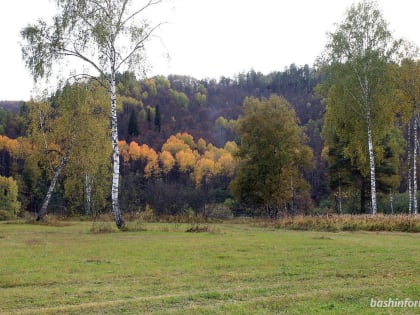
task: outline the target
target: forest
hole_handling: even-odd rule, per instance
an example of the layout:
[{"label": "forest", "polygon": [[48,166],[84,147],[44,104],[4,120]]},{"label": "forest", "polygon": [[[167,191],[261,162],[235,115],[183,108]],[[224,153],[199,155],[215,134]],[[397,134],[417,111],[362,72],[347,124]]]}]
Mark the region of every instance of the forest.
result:
[{"label": "forest", "polygon": [[[420,63],[416,56],[416,49],[392,37],[374,3],[362,2],[349,10],[345,21],[329,34],[329,43],[313,66],[292,64],[282,70],[264,74],[254,70],[216,79],[198,79],[182,75],[175,75],[140,78],[131,69],[109,73],[101,70],[98,78],[79,79],[68,82],[51,95],[45,95],[26,102],[0,102],[0,178],[1,182],[0,219],[32,213],[41,218],[46,213],[68,216],[92,216],[109,212],[114,203],[116,190],[123,213],[150,211],[155,215],[201,215],[205,217],[260,216],[275,217],[300,214],[361,213],[417,213],[418,116],[420,95]],[[23,48],[27,64],[36,77],[44,74],[44,64]],[[28,28],[21,33],[29,47],[38,36],[36,27]],[[109,92],[104,86],[111,83],[111,100],[117,111],[109,115]],[[121,190],[110,189],[116,178]],[[113,145],[108,142],[112,133]]]},{"label": "forest", "polygon": [[[306,142],[313,153],[307,153],[311,159],[312,167],[304,173],[304,178],[308,184],[305,202],[293,210],[297,213],[338,212],[338,184],[334,177],[336,164],[329,163],[329,159],[335,158],[333,150],[328,151],[322,132],[325,118],[325,99],[315,93],[314,88],[322,83],[322,76],[307,65],[300,67],[293,64],[285,70],[266,75],[253,71],[240,74],[234,78],[222,78],[218,81],[212,80],[199,80],[189,77],[177,75],[137,80],[134,74],[127,72],[118,76],[119,107],[119,146],[121,154],[121,196],[122,208],[126,211],[143,211],[148,204],[157,214],[175,214],[185,211],[201,213],[215,211],[217,215],[242,215],[267,214],[236,201],[230,188],[230,183],[236,176],[238,165],[237,149],[241,139],[235,130],[238,119],[244,115],[244,101],[250,97],[257,99],[278,95],[284,97],[295,112],[306,138]],[[66,106],[58,101],[64,92],[60,90],[43,104],[44,110],[36,102],[2,103],[1,118],[1,164],[0,175],[6,178],[13,178],[19,188],[16,200],[24,211],[36,212],[41,205],[52,176],[49,164],[56,164],[68,141],[52,128],[59,128],[60,119],[74,120],[74,116],[68,117],[59,106]],[[81,151],[72,153],[63,175],[59,180],[51,201],[49,212],[64,215],[82,215],[109,211],[109,183],[110,149],[107,145],[106,117],[102,117],[102,125],[95,126],[80,119],[76,123],[78,128],[87,127],[83,145],[90,162],[100,164],[86,167],[91,170],[97,167],[90,192],[86,189],[89,184],[85,176],[81,176]],[[392,187],[395,200],[394,212],[408,212],[407,185],[407,139],[408,123],[396,126],[391,135],[399,138],[387,140],[395,147],[386,148],[389,152],[382,169],[378,169],[378,178],[393,179],[392,183],[378,181],[382,198],[381,211],[390,212],[389,192]],[[342,177],[343,213],[359,213],[369,211],[360,207],[368,198],[367,178],[362,176],[348,159],[343,159],[341,168],[348,171]],[[42,110],[49,112],[45,118],[50,126],[48,132],[52,146],[57,146],[58,152],[35,155],[32,141],[43,141],[41,134],[36,135],[32,130],[39,122],[37,117]],[[102,134],[100,138],[98,131],[102,126]]]},{"label": "forest", "polygon": [[[189,77],[177,75],[137,80],[133,73],[127,72],[117,75],[119,130],[119,145],[121,156],[122,207],[127,211],[142,211],[148,204],[158,214],[176,214],[183,211],[205,212],[222,211],[221,215],[252,213],[235,201],[229,187],[236,173],[238,165],[236,154],[240,140],[234,126],[243,114],[243,104],[246,98],[267,98],[274,94],[284,96],[296,105],[290,106],[308,129],[308,144],[321,154],[322,144],[319,128],[323,110],[321,100],[313,95],[313,88],[320,82],[317,74],[309,66],[299,67],[292,65],[288,69],[266,75],[252,71],[241,74],[234,78],[222,78],[218,80],[199,80]],[[63,96],[66,89],[75,91],[76,87],[68,87],[58,91],[42,104],[36,102],[2,103],[2,117],[1,176],[14,178],[19,186],[18,200],[26,211],[36,212],[41,205],[52,176],[49,164],[57,165],[59,157],[65,150],[68,139],[63,139],[62,130],[70,130],[74,115],[69,116]],[[66,167],[56,186],[50,205],[51,212],[65,215],[109,211],[107,171],[97,171],[91,193],[91,204],[87,203],[86,177],[79,174],[81,151],[74,149]],[[87,147],[90,161],[95,157],[103,170],[110,169],[109,149],[107,145],[106,117],[98,110],[94,121],[103,123],[95,131],[92,121],[84,123],[85,116],[74,123],[85,135],[83,146]],[[41,112],[45,115],[45,133],[52,145],[61,152],[39,152],[35,156],[32,145],[37,142],[40,147],[45,139],[40,129],[39,116]],[[313,199],[322,198],[318,191],[326,190],[328,184],[322,173],[311,170],[306,176],[311,182],[318,183],[313,188]],[[101,127],[104,133],[101,138],[97,132]],[[99,99],[98,94],[91,97]]]}]

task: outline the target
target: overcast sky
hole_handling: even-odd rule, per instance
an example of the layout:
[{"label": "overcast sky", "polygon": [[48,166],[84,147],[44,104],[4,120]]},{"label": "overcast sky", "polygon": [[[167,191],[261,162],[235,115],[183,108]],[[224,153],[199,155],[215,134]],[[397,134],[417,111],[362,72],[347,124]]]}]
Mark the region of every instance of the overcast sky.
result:
[{"label": "overcast sky", "polygon": [[[158,37],[151,42],[147,50],[151,69],[147,76],[162,74],[184,74],[199,78],[213,78],[218,79],[222,76],[232,77],[237,73],[252,69],[266,73],[282,69],[292,63],[299,65],[312,64],[324,48],[326,41],[326,32],[335,30],[334,23],[342,22],[346,9],[356,0],[172,0],[168,3],[160,6],[150,12],[151,20],[168,22],[157,33]],[[28,100],[33,94],[33,82],[21,59],[19,31],[26,25],[41,17],[51,16],[54,11],[54,3],[49,0],[14,0],[2,2],[0,13],[0,36],[1,40],[0,59],[0,100]],[[418,16],[420,9],[420,0],[377,0],[385,17],[396,37],[403,37],[420,45],[420,20]],[[165,58],[168,53],[170,58]]]}]

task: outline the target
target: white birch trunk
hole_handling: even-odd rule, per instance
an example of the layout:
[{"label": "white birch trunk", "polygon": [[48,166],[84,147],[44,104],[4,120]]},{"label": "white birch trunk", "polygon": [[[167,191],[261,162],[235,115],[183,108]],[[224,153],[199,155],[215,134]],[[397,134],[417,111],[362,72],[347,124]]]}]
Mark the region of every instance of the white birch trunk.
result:
[{"label": "white birch trunk", "polygon": [[294,213],[294,204],[295,194],[294,187],[293,176],[291,176],[291,198],[292,196],[291,201],[291,211],[293,215]]},{"label": "white birch trunk", "polygon": [[54,174],[53,178],[50,184],[42,205],[37,215],[36,221],[37,220],[38,221],[42,220],[46,213],[47,208],[51,199],[52,194],[55,188],[59,176],[68,160],[69,155],[75,140],[77,136],[77,132],[76,134],[74,134],[69,145],[66,150],[63,156],[61,157],[59,165],[56,170]]},{"label": "white birch trunk", "polygon": [[418,119],[417,114],[414,119],[413,133],[414,137],[413,158],[413,209],[413,214],[417,214],[418,210],[417,199],[417,156],[418,144],[417,135],[418,123]]},{"label": "white birch trunk", "polygon": [[85,181],[86,199],[86,215],[90,215],[92,211],[92,191],[93,177],[88,174],[86,174],[85,177]]},{"label": "white birch trunk", "polygon": [[118,143],[118,134],[117,111],[116,86],[115,76],[115,72],[112,72],[111,77],[110,87],[111,93],[111,132],[112,136],[113,158],[113,168],[112,187],[111,191],[112,203],[112,208],[115,219],[116,224],[118,228],[123,227],[124,223],[121,213],[119,203],[119,177],[120,161]]},{"label": "white birch trunk", "polygon": [[411,134],[411,121],[409,121],[408,126],[408,133],[407,150],[408,154],[407,159],[408,169],[407,180],[409,204],[408,205],[408,211],[410,215],[412,213],[413,197],[412,177],[411,166],[411,153],[412,155],[411,148],[411,141],[412,143]]},{"label": "white birch trunk", "polygon": [[390,196],[390,203],[391,213],[394,214],[394,208],[393,204],[394,198],[393,199],[393,194],[391,191]]},{"label": "white birch trunk", "polygon": [[367,119],[368,142],[369,160],[370,168],[371,190],[371,199],[372,215],[376,215],[377,213],[376,187],[375,161],[373,143],[371,125],[371,121],[370,112],[368,112]]}]

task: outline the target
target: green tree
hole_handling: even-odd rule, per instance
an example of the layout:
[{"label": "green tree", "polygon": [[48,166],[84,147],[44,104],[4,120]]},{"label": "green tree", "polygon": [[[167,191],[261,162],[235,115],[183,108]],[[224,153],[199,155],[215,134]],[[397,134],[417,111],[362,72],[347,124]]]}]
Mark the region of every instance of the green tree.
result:
[{"label": "green tree", "polygon": [[169,91],[172,97],[174,98],[176,106],[179,108],[181,108],[187,110],[189,106],[189,100],[188,96],[184,93],[183,92],[179,92],[173,89],[170,89]]},{"label": "green tree", "polygon": [[162,122],[160,106],[158,105],[157,104],[155,111],[155,115],[154,124],[156,128],[156,129],[159,133],[161,130],[161,126]]},{"label": "green tree", "polygon": [[111,128],[113,155],[113,172],[111,193],[113,210],[117,227],[121,228],[124,224],[119,204],[119,181],[120,163],[118,145],[117,100],[116,89],[116,75],[118,71],[122,72],[124,68],[145,70],[142,67],[144,56],[145,44],[159,24],[153,27],[144,20],[139,19],[145,10],[163,1],[161,0],[148,0],[143,6],[130,10],[133,1],[127,0],[104,1],[88,0],[56,0],[60,12],[54,17],[52,25],[41,20],[36,24],[27,26],[22,30],[21,34],[25,42],[22,49],[23,57],[35,80],[50,74],[53,63],[68,57],[73,57],[82,61],[96,72],[95,78],[100,77],[106,79],[111,102]]},{"label": "green tree", "polygon": [[268,99],[245,98],[244,107],[245,116],[238,121],[237,131],[241,139],[241,143],[237,154],[240,159],[240,166],[236,177],[231,184],[232,191],[236,198],[245,204],[251,206],[263,207],[268,214],[274,216],[283,211],[296,211],[294,204],[297,197],[302,196],[308,191],[309,187],[303,176],[304,171],[312,168],[312,150],[305,144],[306,138],[302,129],[299,125],[294,111],[285,99],[273,95]]},{"label": "green tree", "polygon": [[18,186],[16,181],[11,177],[6,177],[0,176],[0,212],[3,211],[8,214],[6,217],[13,216],[19,211],[20,207],[20,203],[17,198],[18,196]]},{"label": "green tree", "polygon": [[139,131],[137,119],[136,113],[134,109],[135,108],[132,108],[128,124],[128,136],[131,137],[136,137],[139,135]]},{"label": "green tree", "polygon": [[394,40],[380,11],[375,2],[363,1],[350,7],[344,20],[333,33],[329,33],[329,40],[324,54],[319,61],[321,65],[327,67],[329,76],[328,96],[326,112],[326,129],[331,130],[336,130],[338,136],[348,143],[344,152],[360,170],[363,175],[370,174],[371,203],[372,215],[377,213],[375,164],[384,150],[379,144],[393,126],[394,120],[394,108],[392,101],[393,92],[389,62],[392,62],[400,43]]}]

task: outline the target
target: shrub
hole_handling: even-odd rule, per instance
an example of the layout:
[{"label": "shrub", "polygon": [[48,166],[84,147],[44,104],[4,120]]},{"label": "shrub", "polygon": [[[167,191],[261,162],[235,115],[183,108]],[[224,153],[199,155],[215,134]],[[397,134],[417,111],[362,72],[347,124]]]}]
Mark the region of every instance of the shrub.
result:
[{"label": "shrub", "polygon": [[12,218],[20,209],[20,202],[17,201],[18,192],[18,188],[17,183],[12,177],[6,177],[0,176],[0,210],[4,211],[9,213],[9,215],[3,214],[2,217],[7,217]]},{"label": "shrub", "polygon": [[222,219],[229,219],[233,217],[233,214],[230,208],[224,204],[214,203],[216,204],[210,204],[206,206],[206,215],[211,218]]},{"label": "shrub", "polygon": [[147,203],[145,209],[145,210],[142,214],[142,218],[143,220],[148,222],[153,220],[154,218],[154,211],[151,206]]},{"label": "shrub", "polygon": [[111,222],[103,222],[94,221],[90,230],[92,233],[99,234],[111,233],[116,231],[116,230],[113,223]]},{"label": "shrub", "polygon": [[13,216],[11,212],[9,211],[4,210],[0,210],[0,221],[5,221],[13,219]]}]

